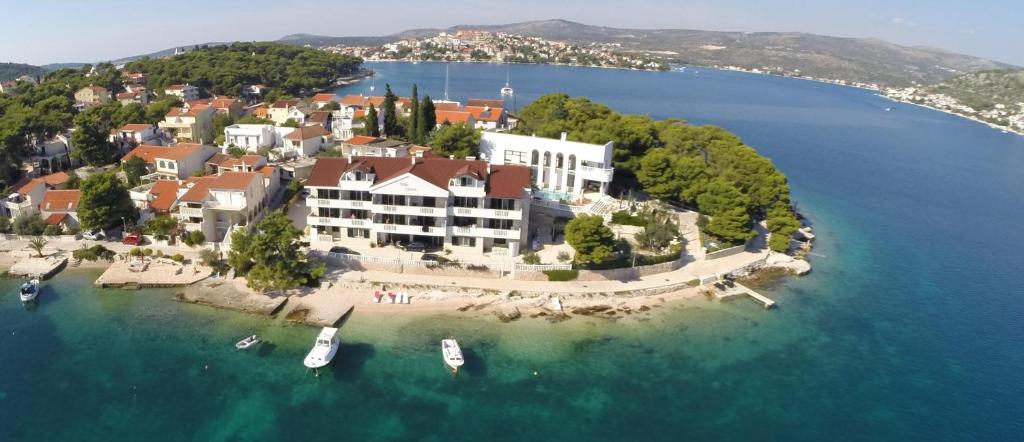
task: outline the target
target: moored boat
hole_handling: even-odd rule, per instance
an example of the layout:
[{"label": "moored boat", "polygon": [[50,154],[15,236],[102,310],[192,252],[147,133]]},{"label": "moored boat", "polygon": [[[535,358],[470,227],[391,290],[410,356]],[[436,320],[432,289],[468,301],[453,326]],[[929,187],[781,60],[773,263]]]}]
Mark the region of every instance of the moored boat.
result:
[{"label": "moored boat", "polygon": [[337,335],[338,329],[330,327],[324,327],[320,332],[313,347],[305,359],[304,363],[306,367],[315,369],[323,367],[330,363],[333,359],[339,347],[340,341]]},{"label": "moored boat", "polygon": [[38,295],[39,291],[39,287],[40,281],[37,279],[32,279],[22,284],[19,295],[21,302],[30,302],[36,299]]},{"label": "moored boat", "polygon": [[459,368],[464,364],[463,354],[456,340],[450,338],[441,340],[442,353],[444,361],[452,370],[455,374]]},{"label": "moored boat", "polygon": [[239,341],[235,345],[236,349],[243,350],[252,347],[262,341],[257,335],[251,335]]}]

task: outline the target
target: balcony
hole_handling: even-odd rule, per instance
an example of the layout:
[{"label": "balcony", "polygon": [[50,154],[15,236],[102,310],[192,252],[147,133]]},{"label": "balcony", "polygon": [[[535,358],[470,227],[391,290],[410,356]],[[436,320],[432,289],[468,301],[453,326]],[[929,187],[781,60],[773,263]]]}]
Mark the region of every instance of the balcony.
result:
[{"label": "balcony", "polygon": [[601,168],[586,166],[580,166],[578,173],[584,179],[601,182],[611,182],[613,178],[614,168]]},{"label": "balcony", "polygon": [[414,225],[403,225],[393,224],[373,223],[373,229],[379,232],[401,234],[421,235],[432,236],[446,236],[446,227],[426,227]]},{"label": "balcony", "polygon": [[450,210],[450,214],[454,216],[482,218],[503,219],[510,219],[517,220],[522,218],[522,214],[521,210],[503,210],[483,208],[452,207]]},{"label": "balcony", "polygon": [[321,226],[329,226],[351,228],[369,228],[372,224],[371,220],[365,219],[340,218],[328,217],[323,217],[311,215],[307,217],[307,224]]},{"label": "balcony", "polygon": [[510,229],[496,229],[477,227],[452,227],[452,235],[457,236],[482,237],[491,238],[507,238],[518,239],[520,236],[520,229],[516,228]]},{"label": "balcony", "polygon": [[307,197],[306,202],[307,206],[313,208],[321,207],[328,208],[345,208],[343,204],[348,200],[332,199],[319,198],[311,197]]},{"label": "balcony", "polygon": [[183,225],[185,230],[190,232],[193,231],[202,231],[202,224],[200,223],[184,223]]},{"label": "balcony", "polygon": [[360,181],[354,180],[340,180],[340,187],[342,190],[359,191],[368,191],[373,185],[373,181],[365,180]]},{"label": "balcony", "polygon": [[192,218],[203,218],[203,208],[193,208],[189,207],[179,206],[179,212],[183,217]]},{"label": "balcony", "polygon": [[375,213],[381,213],[407,215],[418,216],[422,216],[443,217],[447,216],[447,212],[446,208],[415,206],[399,206],[391,205],[373,204],[371,210]]}]

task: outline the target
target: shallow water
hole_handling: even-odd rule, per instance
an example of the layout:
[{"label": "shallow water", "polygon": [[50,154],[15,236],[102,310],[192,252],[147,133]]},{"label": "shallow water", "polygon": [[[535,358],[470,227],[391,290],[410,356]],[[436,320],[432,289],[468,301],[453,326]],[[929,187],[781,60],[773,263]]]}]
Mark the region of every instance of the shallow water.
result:
[{"label": "shallow water", "polygon": [[[789,176],[799,206],[815,221],[818,238],[812,274],[765,291],[782,306],[768,313],[747,300],[719,304],[699,299],[616,322],[579,316],[557,325],[538,319],[505,324],[453,314],[426,318],[354,317],[342,327],[343,345],[337,363],[315,379],[300,364],[317,331],[269,319],[173,302],[169,291],[108,291],[91,288],[92,273],[72,270],[47,283],[38,308],[27,312],[16,299],[14,279],[0,283],[0,440],[547,440],[668,440],[697,439],[848,440],[1009,440],[1024,434],[1024,378],[1022,289],[1015,275],[1024,265],[1020,220],[1024,218],[1024,139],[941,113],[890,102],[865,91],[788,79],[699,69],[677,74],[514,65],[511,74],[519,106],[546,90],[583,94],[621,110],[722,125],[767,155]],[[451,65],[451,97],[494,96],[504,82],[505,68],[487,65]],[[390,81],[401,94],[414,77],[424,93],[441,96],[443,65],[377,64],[379,92]],[[438,339],[457,335],[468,356],[464,373],[452,380],[440,361]],[[231,343],[254,331],[270,341],[257,351],[235,352]],[[366,91],[367,82],[342,91]]]}]

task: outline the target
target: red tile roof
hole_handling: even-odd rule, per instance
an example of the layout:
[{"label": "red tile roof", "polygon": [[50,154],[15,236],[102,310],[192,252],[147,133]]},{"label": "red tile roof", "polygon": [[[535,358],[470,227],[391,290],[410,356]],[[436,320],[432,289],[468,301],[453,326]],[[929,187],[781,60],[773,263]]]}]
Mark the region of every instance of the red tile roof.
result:
[{"label": "red tile roof", "polygon": [[416,158],[414,165],[409,157],[356,157],[352,159],[336,158],[318,158],[305,185],[317,187],[337,187],[344,171],[356,169],[371,170],[376,174],[376,185],[407,173],[423,179],[440,188],[447,190],[450,179],[467,174],[487,179],[486,190],[488,196],[504,198],[520,198],[524,188],[530,187],[530,168],[523,166],[491,166],[489,174],[486,161],[456,160],[437,157]]},{"label": "red tile roof", "polygon": [[183,90],[189,87],[195,87],[187,84],[173,84],[166,87],[165,90]]},{"label": "red tile roof", "polygon": [[67,213],[53,213],[44,220],[47,225],[58,225],[71,215]]},{"label": "red tile roof", "polygon": [[54,212],[73,212],[77,210],[78,205],[81,195],[80,190],[48,190],[44,195],[43,199],[39,206],[41,211]]},{"label": "red tile roof", "polygon": [[330,135],[330,133],[320,125],[314,125],[310,126],[306,126],[297,128],[282,138],[292,141],[302,141],[317,137]]},{"label": "red tile roof", "polygon": [[325,123],[331,119],[331,111],[312,111],[309,117],[308,121],[321,124]]},{"label": "red tile roof", "polygon": [[457,111],[461,110],[461,105],[456,102],[434,102],[435,111]]},{"label": "red tile roof", "polygon": [[65,172],[61,171],[41,177],[48,186],[58,186],[66,183],[70,180],[70,176]]},{"label": "red tile roof", "polygon": [[319,93],[313,96],[312,101],[320,103],[321,102],[325,103],[327,102],[336,101],[338,95],[331,93]]},{"label": "red tile roof", "polygon": [[209,194],[209,186],[218,178],[215,176],[205,176],[201,177],[192,178],[188,180],[191,185],[188,189],[179,199],[179,201],[190,202],[201,202],[206,199]]},{"label": "red tile roof", "polygon": [[147,163],[153,164],[157,158],[172,160],[177,160],[186,158],[204,149],[201,144],[183,143],[173,146],[162,146],[140,145],[122,157],[121,161],[126,161],[137,155]]},{"label": "red tile roof", "polygon": [[366,97],[359,95],[347,95],[342,98],[340,102],[342,106],[366,106]]},{"label": "red tile roof", "polygon": [[452,124],[464,123],[468,123],[472,114],[468,112],[456,111],[435,111],[437,124],[441,124],[447,121]]},{"label": "red tile roof", "polygon": [[30,180],[17,189],[17,193],[23,194],[27,194],[33,191],[37,186],[41,185],[45,185],[45,180],[39,178],[35,178]]},{"label": "red tile roof", "polygon": [[471,113],[477,121],[499,122],[505,111],[501,108],[494,108],[471,106],[466,106],[464,111]]},{"label": "red tile roof", "polygon": [[366,145],[373,142],[381,141],[382,139],[377,137],[357,135],[343,142],[350,145]]},{"label": "red tile roof", "polygon": [[155,210],[162,212],[168,212],[177,200],[177,192],[180,187],[181,183],[175,180],[157,180],[154,184],[149,193],[155,196],[154,200],[150,203],[150,207]]},{"label": "red tile roof", "polygon": [[150,129],[153,125],[146,123],[128,123],[116,130],[119,132],[140,132],[145,131]]},{"label": "red tile roof", "polygon": [[504,108],[504,100],[498,99],[472,99],[472,98],[467,101],[466,107],[481,107],[488,106],[492,108]]},{"label": "red tile roof", "polygon": [[258,172],[263,174],[265,176],[269,177],[273,175],[276,169],[275,166],[264,166],[259,169]]},{"label": "red tile roof", "polygon": [[213,182],[209,184],[209,189],[219,189],[242,190],[247,189],[254,179],[262,179],[262,174],[254,172],[241,172],[230,171],[219,174]]},{"label": "red tile roof", "polygon": [[292,106],[296,106],[301,103],[299,99],[280,99],[271,104],[270,108],[288,108]]}]

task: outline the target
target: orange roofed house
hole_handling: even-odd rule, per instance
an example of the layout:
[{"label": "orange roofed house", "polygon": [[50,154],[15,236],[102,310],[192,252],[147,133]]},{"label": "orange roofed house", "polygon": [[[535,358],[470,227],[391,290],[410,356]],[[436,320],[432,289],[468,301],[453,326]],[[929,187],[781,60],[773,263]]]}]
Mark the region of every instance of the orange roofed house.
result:
[{"label": "orange roofed house", "polygon": [[48,190],[45,193],[39,207],[40,212],[47,225],[54,225],[59,226],[66,231],[67,229],[79,227],[77,211],[81,194],[79,190]]},{"label": "orange roofed house", "polygon": [[174,146],[159,146],[141,145],[122,157],[121,161],[124,162],[136,156],[146,162],[150,173],[141,177],[145,181],[150,181],[164,179],[184,179],[204,170],[204,162],[217,151],[217,147],[197,144],[179,144]]},{"label": "orange roofed house", "polygon": [[531,192],[530,168],[523,166],[491,166],[485,161],[451,159],[435,157],[400,157],[396,158],[354,157],[350,158],[318,158],[305,187],[311,191],[306,204],[311,210],[307,220],[312,238],[317,241],[331,242],[349,238],[364,238],[382,244],[421,242],[431,249],[449,248],[462,252],[508,256],[517,256],[527,243]]},{"label": "orange roofed house", "polygon": [[233,229],[244,228],[257,221],[262,217],[266,202],[265,175],[259,172],[241,172],[229,171],[216,176],[193,177],[185,182],[177,202],[177,216],[183,223],[186,231],[201,231],[207,242],[221,242],[229,239]]}]

